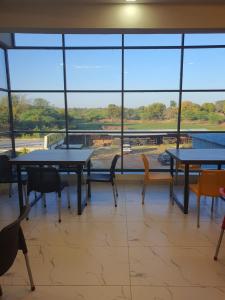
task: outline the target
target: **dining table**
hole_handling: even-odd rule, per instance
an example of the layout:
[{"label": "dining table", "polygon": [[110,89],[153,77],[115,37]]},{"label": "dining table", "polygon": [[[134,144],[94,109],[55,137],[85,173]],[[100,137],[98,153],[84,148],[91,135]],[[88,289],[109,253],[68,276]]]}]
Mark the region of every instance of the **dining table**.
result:
[{"label": "dining table", "polygon": [[26,154],[18,156],[10,160],[11,164],[16,166],[17,170],[18,182],[18,186],[19,204],[20,212],[22,211],[24,204],[23,194],[22,189],[22,182],[21,177],[22,169],[31,166],[59,166],[65,168],[69,168],[69,172],[74,171],[77,175],[77,209],[78,215],[81,215],[84,208],[87,200],[83,201],[82,190],[82,178],[83,172],[85,167],[87,167],[87,172],[90,173],[91,157],[93,153],[93,150],[87,149],[74,150],[68,149],[63,150],[36,150]]},{"label": "dining table", "polygon": [[221,148],[199,149],[192,148],[190,149],[167,149],[166,151],[170,157],[170,170],[172,177],[174,170],[174,160],[178,161],[185,165],[184,174],[184,184],[183,197],[183,201],[180,201],[176,194],[173,191],[173,197],[175,201],[182,210],[184,214],[188,214],[189,202],[189,165],[216,165],[216,169],[221,169],[221,167],[225,162],[225,148]]}]

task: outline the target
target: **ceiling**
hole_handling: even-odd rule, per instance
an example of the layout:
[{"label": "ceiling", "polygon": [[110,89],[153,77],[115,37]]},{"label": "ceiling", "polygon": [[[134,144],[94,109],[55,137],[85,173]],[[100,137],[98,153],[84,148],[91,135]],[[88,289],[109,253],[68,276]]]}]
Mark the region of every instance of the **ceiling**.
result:
[{"label": "ceiling", "polygon": [[[107,4],[122,4],[127,3],[126,0],[0,0],[0,4],[3,3],[17,2],[17,3],[21,2],[36,3],[40,2],[51,3],[56,3],[56,2],[61,4],[70,3],[85,4],[83,3],[94,4],[98,4],[102,3]],[[225,4],[225,0],[135,0],[137,1],[133,3],[140,4],[144,4],[142,3],[151,4]]]}]

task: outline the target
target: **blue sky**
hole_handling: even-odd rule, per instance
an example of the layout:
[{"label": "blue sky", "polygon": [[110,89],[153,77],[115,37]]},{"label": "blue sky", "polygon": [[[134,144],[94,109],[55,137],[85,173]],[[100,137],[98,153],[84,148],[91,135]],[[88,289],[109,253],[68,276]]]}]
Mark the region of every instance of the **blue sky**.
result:
[{"label": "blue sky", "polygon": [[[67,88],[77,90],[97,90],[121,90],[121,50],[67,50],[66,54],[67,70]],[[161,49],[159,50],[125,50],[125,66],[124,79],[125,89],[179,89],[180,49]],[[11,85],[13,89],[63,90],[63,68],[62,51],[58,50],[9,50]],[[184,74],[183,89],[225,89],[225,49],[186,49],[184,56]],[[106,106],[111,103],[120,105],[121,95],[117,93],[107,93],[79,94],[68,94],[68,102],[70,107],[93,107]],[[151,35],[125,35],[125,46],[176,46],[181,44],[181,35],[153,34]],[[121,46],[121,35],[113,35],[65,35],[66,46]],[[171,99],[177,101],[178,93],[126,93],[125,98],[125,107],[136,107],[160,101],[168,105]],[[20,34],[16,36],[17,46],[60,46],[62,41],[61,35],[42,35]],[[186,34],[185,45],[225,44],[225,34]],[[183,98],[199,103],[224,99],[225,93],[185,93]],[[63,94],[44,93],[40,95],[58,106],[63,107]],[[27,95],[28,98],[39,97],[40,93]],[[4,76],[0,74],[0,84],[2,84]],[[0,50],[0,61],[2,60]]]}]

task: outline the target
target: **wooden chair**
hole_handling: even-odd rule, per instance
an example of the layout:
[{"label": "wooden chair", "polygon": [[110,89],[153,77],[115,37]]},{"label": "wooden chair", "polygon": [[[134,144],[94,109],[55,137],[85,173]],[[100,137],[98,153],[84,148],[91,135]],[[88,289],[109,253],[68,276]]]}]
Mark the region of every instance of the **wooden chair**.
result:
[{"label": "wooden chair", "polygon": [[155,182],[164,182],[169,183],[170,187],[170,197],[172,200],[173,205],[174,203],[174,201],[172,195],[173,183],[173,179],[171,175],[165,172],[150,172],[149,169],[149,162],[146,156],[147,155],[142,154],[141,155],[144,165],[145,172],[144,177],[142,193],[142,204],[144,204],[145,195],[146,191],[146,187],[148,183]]},{"label": "wooden chair", "polygon": [[199,229],[200,225],[200,200],[201,196],[207,196],[212,197],[211,213],[213,213],[214,199],[215,197],[219,197],[220,195],[220,190],[219,192],[220,187],[224,185],[225,179],[225,170],[202,170],[198,178],[198,182],[195,184],[190,184],[189,186],[190,190],[196,194],[197,196],[197,226]]}]

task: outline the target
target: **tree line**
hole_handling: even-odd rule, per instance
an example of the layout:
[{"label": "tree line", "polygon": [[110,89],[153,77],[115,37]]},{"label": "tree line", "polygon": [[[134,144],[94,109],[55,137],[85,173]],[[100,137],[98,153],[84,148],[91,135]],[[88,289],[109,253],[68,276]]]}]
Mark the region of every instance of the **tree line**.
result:
[{"label": "tree line", "polygon": [[[60,108],[53,105],[45,99],[41,98],[30,100],[24,96],[12,95],[14,128],[18,130],[53,130],[65,128],[65,112],[64,108]],[[113,123],[120,122],[121,114],[121,107],[114,104],[110,104],[104,108],[68,108],[68,119],[70,126],[70,128],[79,129],[79,124],[84,123],[96,122],[103,123]],[[183,101],[181,114],[182,120],[189,121],[208,121],[209,123],[220,124],[225,122],[225,100],[220,100],[213,103],[210,102],[206,102],[200,105],[190,101]],[[145,122],[157,120],[163,121],[176,119],[178,114],[178,107],[176,101],[171,101],[168,106],[160,102],[156,102],[148,105],[135,108],[124,108],[124,117],[125,121],[141,121]],[[8,111],[8,101],[7,97],[0,97],[0,109],[1,131],[7,130],[8,126],[8,120],[9,116]]]}]

